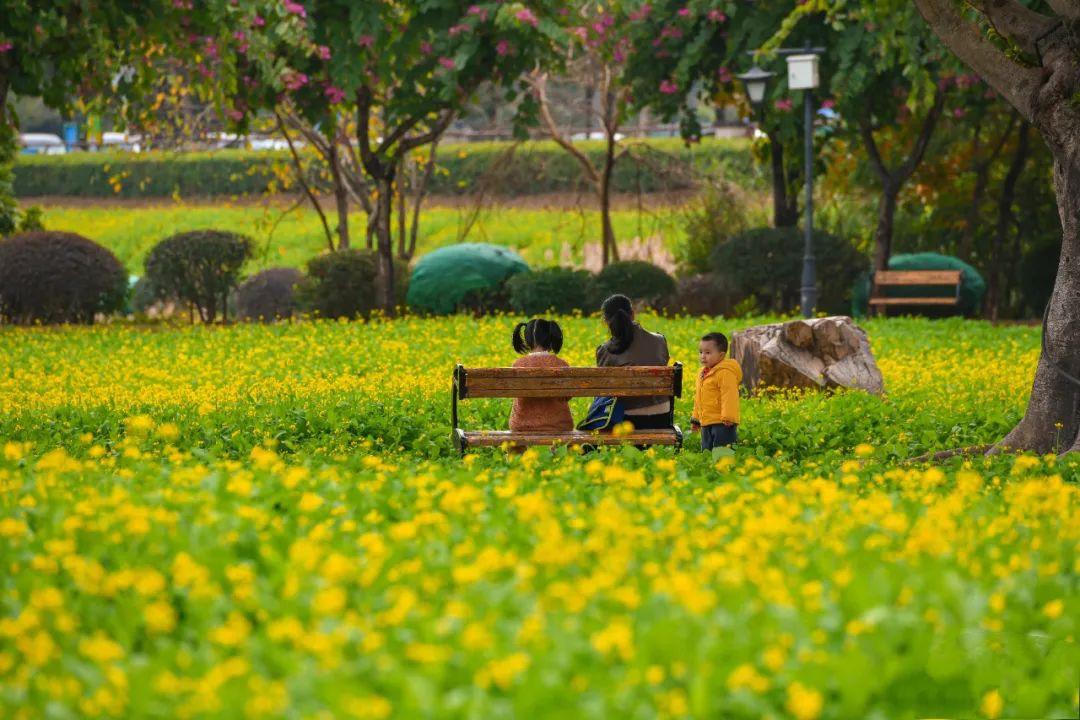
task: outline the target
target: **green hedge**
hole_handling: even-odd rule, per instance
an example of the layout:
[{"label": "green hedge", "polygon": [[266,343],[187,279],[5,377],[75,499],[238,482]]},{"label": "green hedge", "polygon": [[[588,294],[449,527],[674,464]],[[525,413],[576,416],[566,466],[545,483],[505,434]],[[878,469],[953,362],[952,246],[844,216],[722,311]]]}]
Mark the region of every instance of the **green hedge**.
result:
[{"label": "green hedge", "polygon": [[[277,187],[275,168],[288,169],[289,155],[283,151],[220,150],[215,152],[173,153],[76,153],[60,156],[19,155],[15,169],[15,192],[18,197],[55,196],[144,198],[161,197],[200,197],[262,194]],[[468,194],[482,188],[495,197],[574,191],[587,188],[576,160],[549,141],[522,143],[509,155],[510,143],[478,143],[447,145],[440,148],[438,168],[430,188],[433,194]],[[691,188],[700,174],[721,174],[742,184],[765,184],[766,178],[752,160],[747,140],[709,139],[688,149],[678,138],[652,139],[639,145],[616,165],[612,182],[615,192],[656,192]],[[598,164],[604,147],[599,141],[580,144]]]}]

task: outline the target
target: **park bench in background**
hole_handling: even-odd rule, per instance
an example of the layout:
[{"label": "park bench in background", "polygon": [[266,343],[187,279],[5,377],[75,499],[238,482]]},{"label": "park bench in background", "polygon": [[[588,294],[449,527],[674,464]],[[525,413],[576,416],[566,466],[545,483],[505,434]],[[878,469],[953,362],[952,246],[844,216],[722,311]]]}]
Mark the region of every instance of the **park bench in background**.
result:
[{"label": "park bench in background", "polygon": [[[869,300],[870,306],[880,312],[890,306],[958,306],[961,300],[960,293],[962,282],[962,272],[958,270],[928,270],[924,271],[878,271],[873,274],[873,291]],[[915,288],[939,287],[943,288],[941,295],[933,296],[902,296],[884,294],[883,289],[892,287],[903,287],[911,290]],[[952,288],[948,292],[944,288]]]},{"label": "park bench in background", "polygon": [[[548,368],[468,368],[458,365],[454,371],[452,403],[453,442],[462,454],[470,447],[499,447],[505,443],[513,447],[562,444],[567,445],[663,445],[681,447],[683,433],[674,423],[674,400],[682,395],[682,365],[677,363],[666,367],[649,366],[608,368],[592,367]],[[458,401],[476,398],[512,398],[523,397],[544,398],[597,397],[601,396],[627,397],[644,396],[666,396],[671,399],[672,423],[670,428],[657,430],[636,430],[627,434],[581,432],[576,430],[552,433],[534,433],[497,430],[464,431],[458,425]]]}]

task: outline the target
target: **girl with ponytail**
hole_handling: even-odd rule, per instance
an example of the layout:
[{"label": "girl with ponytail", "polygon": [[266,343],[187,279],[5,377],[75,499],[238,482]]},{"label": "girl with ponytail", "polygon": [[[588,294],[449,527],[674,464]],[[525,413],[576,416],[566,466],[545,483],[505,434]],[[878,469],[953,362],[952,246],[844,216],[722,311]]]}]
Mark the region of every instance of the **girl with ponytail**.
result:
[{"label": "girl with ponytail", "polygon": [[[521,356],[513,363],[513,367],[538,368],[568,367],[567,363],[556,355],[563,346],[563,333],[557,322],[539,318],[516,324],[512,334],[512,347]],[[517,432],[560,432],[572,430],[574,425],[570,411],[568,398],[514,398],[509,424],[510,430]]]},{"label": "girl with ponytail", "polygon": [[[666,340],[663,335],[647,331],[636,322],[633,304],[627,295],[617,294],[609,297],[602,303],[601,313],[610,338],[596,349],[596,364],[601,367],[646,366],[667,366],[670,359]],[[669,397],[629,397],[619,399],[625,411],[625,418],[633,424],[636,429],[662,429],[671,427],[673,423],[673,411]]]}]

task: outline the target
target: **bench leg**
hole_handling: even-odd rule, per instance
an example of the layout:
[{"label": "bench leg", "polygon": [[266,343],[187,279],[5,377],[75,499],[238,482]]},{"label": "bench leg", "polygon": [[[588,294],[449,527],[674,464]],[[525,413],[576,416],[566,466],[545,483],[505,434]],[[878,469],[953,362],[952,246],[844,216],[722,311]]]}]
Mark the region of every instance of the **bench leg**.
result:
[{"label": "bench leg", "polygon": [[452,439],[455,447],[463,458],[468,448],[468,442],[462,429],[456,428],[452,432]]}]

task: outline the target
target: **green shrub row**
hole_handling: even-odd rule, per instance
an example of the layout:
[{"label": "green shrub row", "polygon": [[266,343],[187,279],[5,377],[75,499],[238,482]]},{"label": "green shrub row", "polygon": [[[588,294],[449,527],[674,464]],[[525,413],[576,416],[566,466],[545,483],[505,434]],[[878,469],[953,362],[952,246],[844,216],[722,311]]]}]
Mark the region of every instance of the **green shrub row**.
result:
[{"label": "green shrub row", "polygon": [[[281,189],[281,178],[289,176],[289,154],[285,151],[220,150],[215,152],[169,153],[77,153],[59,156],[20,156],[15,167],[14,187],[17,197],[55,196],[140,198],[257,195]],[[430,192],[441,195],[468,194],[481,190],[490,195],[506,197],[588,189],[577,161],[550,141],[519,143],[495,142],[448,145],[440,148],[437,171],[431,179]],[[658,192],[692,188],[701,174],[738,178],[743,182],[765,184],[766,178],[753,162],[748,141],[737,139],[709,139],[688,148],[677,138],[631,141],[634,149],[617,163],[612,177],[615,192]],[[599,166],[604,148],[600,142],[580,143],[583,150]]]}]

